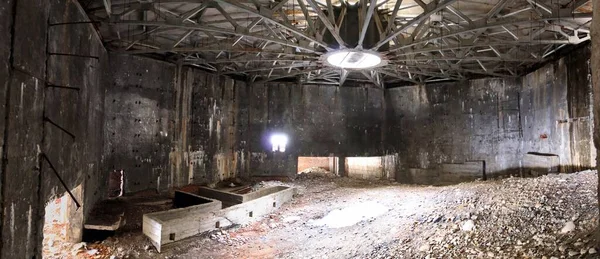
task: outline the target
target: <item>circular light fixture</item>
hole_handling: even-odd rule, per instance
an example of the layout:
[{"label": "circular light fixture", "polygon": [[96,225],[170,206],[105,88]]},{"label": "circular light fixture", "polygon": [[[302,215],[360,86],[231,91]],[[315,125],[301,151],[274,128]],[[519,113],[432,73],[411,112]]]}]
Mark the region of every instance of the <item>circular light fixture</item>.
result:
[{"label": "circular light fixture", "polygon": [[363,50],[358,50],[346,49],[332,52],[325,55],[325,59],[328,64],[335,67],[346,69],[356,70],[367,69],[375,67],[382,65],[383,61],[379,54],[375,52]]}]

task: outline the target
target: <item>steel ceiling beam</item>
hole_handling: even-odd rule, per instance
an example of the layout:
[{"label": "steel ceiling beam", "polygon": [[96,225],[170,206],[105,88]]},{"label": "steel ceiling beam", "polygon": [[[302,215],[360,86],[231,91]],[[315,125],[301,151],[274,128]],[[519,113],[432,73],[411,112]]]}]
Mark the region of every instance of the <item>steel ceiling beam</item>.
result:
[{"label": "steel ceiling beam", "polygon": [[[332,50],[323,40],[323,33],[329,31],[344,47],[345,41],[338,33],[345,14],[333,17],[333,0],[285,0],[270,2],[259,0],[163,0],[143,3],[129,0],[97,0],[87,10],[92,20],[104,22],[118,31],[119,38],[109,37],[114,31],[106,30],[104,40],[108,48],[128,54],[164,54],[167,59],[228,74],[238,73],[270,81],[303,74],[311,74],[308,82],[324,84],[341,85],[350,80],[366,82],[360,74],[328,67],[311,68],[311,64],[321,66],[321,49]],[[386,81],[399,80],[412,83],[462,79],[473,74],[489,76],[510,76],[556,52],[560,48],[589,40],[589,22],[591,14],[574,11],[590,1],[575,0],[559,7],[540,0],[495,0],[489,11],[462,5],[453,5],[457,0],[422,0],[402,5],[402,0],[360,0],[364,9],[360,13],[359,42],[365,43],[370,20],[374,20],[381,38],[378,46],[390,42],[391,49],[383,54],[388,62],[387,66],[363,72],[371,83],[383,85],[384,75]],[[431,26],[428,18],[437,13],[443,17],[440,26]],[[377,10],[387,3],[391,8],[379,16]],[[212,15],[203,15],[208,9]],[[137,17],[136,13],[148,15]],[[133,20],[121,21],[126,17]],[[416,17],[411,15],[417,10]]]},{"label": "steel ceiling beam", "polygon": [[313,10],[317,15],[324,25],[330,32],[340,46],[345,47],[346,45],[344,41],[341,37],[338,31],[331,21],[327,15],[325,15],[323,11],[319,8],[317,3],[313,0],[305,0],[313,9]]},{"label": "steel ceiling beam", "polygon": [[290,42],[279,39],[268,37],[261,35],[246,32],[238,30],[234,31],[222,28],[204,25],[196,25],[192,24],[160,22],[150,21],[116,21],[114,22],[108,22],[108,24],[119,25],[132,25],[153,26],[157,26],[165,28],[176,28],[209,32],[216,33],[239,36],[243,36],[265,41],[272,42],[283,46],[287,46],[304,50],[311,53],[323,54],[309,47],[303,46]]},{"label": "steel ceiling beam", "polygon": [[[359,37],[358,46],[363,49],[363,43],[372,18],[376,7],[377,0],[370,0],[369,7],[367,10],[360,33]],[[364,8],[368,8],[365,6],[361,7]]]},{"label": "steel ceiling beam", "polygon": [[[432,41],[450,37],[454,37],[459,35],[476,31],[483,29],[487,29],[500,27],[510,25],[525,23],[533,23],[530,19],[505,18],[495,22],[489,23],[483,20],[476,21],[473,25],[465,29],[460,29],[451,31],[451,32],[440,34],[422,39],[417,41],[406,42],[402,45],[390,50],[391,52],[413,47],[419,44],[427,43]],[[557,15],[553,15],[547,17],[536,20],[533,22],[542,22],[547,21],[558,20],[562,18]],[[591,14],[572,14],[578,18],[591,18]]]},{"label": "steel ceiling beam", "polygon": [[425,10],[423,13],[413,19],[412,19],[405,24],[395,29],[392,33],[388,35],[383,39],[378,42],[373,49],[374,50],[378,49],[401,34],[404,31],[408,28],[413,26],[417,24],[423,20],[429,17],[433,14],[443,9],[447,6],[457,1],[458,0],[447,0],[442,3],[436,4],[436,1],[433,1],[424,8]]},{"label": "steel ceiling beam", "polygon": [[261,7],[260,10],[257,10],[247,6],[236,0],[214,0],[212,1],[229,4],[250,14],[256,15],[286,29],[303,38],[310,41],[315,43],[323,47],[328,48],[327,44],[314,38],[307,35],[303,32],[292,26],[284,23],[280,21],[273,18],[272,13],[273,15],[273,10],[269,9],[265,7]]},{"label": "steel ceiling beam", "polygon": [[308,64],[295,64],[283,66],[273,67],[263,67],[250,69],[244,70],[239,70],[223,73],[224,74],[243,74],[253,72],[263,71],[274,70],[286,69],[295,68],[301,68],[305,67],[308,68],[318,66],[318,64],[314,62],[312,62]]},{"label": "steel ceiling beam", "polygon": [[253,82],[256,84],[260,84],[268,82],[291,77],[295,77],[299,75],[305,74],[321,69],[319,68],[314,68],[312,69],[304,70],[293,73],[288,74],[270,78],[267,78],[259,81]]}]

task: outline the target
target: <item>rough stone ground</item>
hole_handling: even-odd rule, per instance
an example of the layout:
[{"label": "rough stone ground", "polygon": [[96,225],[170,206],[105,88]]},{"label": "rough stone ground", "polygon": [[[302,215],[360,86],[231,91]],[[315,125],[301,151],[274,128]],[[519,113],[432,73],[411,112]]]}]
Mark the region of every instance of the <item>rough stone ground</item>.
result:
[{"label": "rough stone ground", "polygon": [[[301,194],[278,211],[253,224],[217,231],[182,241],[159,255],[137,228],[118,234],[102,243],[110,253],[96,257],[131,258],[598,258],[595,233],[598,219],[597,194],[597,175],[594,170],[572,174],[549,175],[536,178],[510,178],[440,187],[403,185],[380,181],[371,182],[346,178],[312,177],[308,175],[288,184],[297,187]],[[263,182],[262,185],[275,185],[281,182]]]}]

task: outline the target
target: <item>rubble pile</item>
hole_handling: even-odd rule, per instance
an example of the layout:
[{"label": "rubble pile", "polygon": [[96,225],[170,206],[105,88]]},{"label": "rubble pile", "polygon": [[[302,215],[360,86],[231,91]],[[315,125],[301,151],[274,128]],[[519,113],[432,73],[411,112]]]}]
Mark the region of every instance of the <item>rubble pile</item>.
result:
[{"label": "rubble pile", "polygon": [[598,258],[595,233],[597,225],[598,215],[596,188],[597,182],[596,172],[586,171],[575,174],[548,175],[537,178],[509,178],[482,185],[461,184],[445,190],[440,194],[447,197],[447,202],[432,214],[418,216],[411,229],[414,239],[401,239],[381,246],[370,252],[373,258],[406,257],[414,255],[427,258]]},{"label": "rubble pile", "polygon": [[299,179],[324,178],[336,178],[337,176],[333,173],[323,168],[319,167],[311,167],[298,172],[297,178]]},{"label": "rubble pile", "polygon": [[214,231],[209,234],[210,239],[214,240],[222,244],[228,245],[231,246],[236,246],[241,245],[246,243],[248,239],[246,237],[240,236],[236,237],[232,237],[228,231],[221,229],[219,229]]}]

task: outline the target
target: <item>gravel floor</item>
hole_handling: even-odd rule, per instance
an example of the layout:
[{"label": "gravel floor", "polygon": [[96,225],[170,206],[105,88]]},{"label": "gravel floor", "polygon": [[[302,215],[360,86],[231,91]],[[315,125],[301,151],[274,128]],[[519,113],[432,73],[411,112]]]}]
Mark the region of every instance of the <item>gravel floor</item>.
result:
[{"label": "gravel floor", "polygon": [[[297,187],[301,194],[278,211],[253,224],[212,232],[180,242],[161,254],[157,253],[139,230],[121,233],[103,242],[116,258],[598,258],[596,233],[598,219],[597,176],[596,171],[585,171],[573,174],[550,175],[534,178],[510,178],[440,187],[403,185],[380,181],[371,182],[344,178],[306,176],[302,179],[287,184]],[[282,182],[263,182],[262,185],[278,185]]]}]

